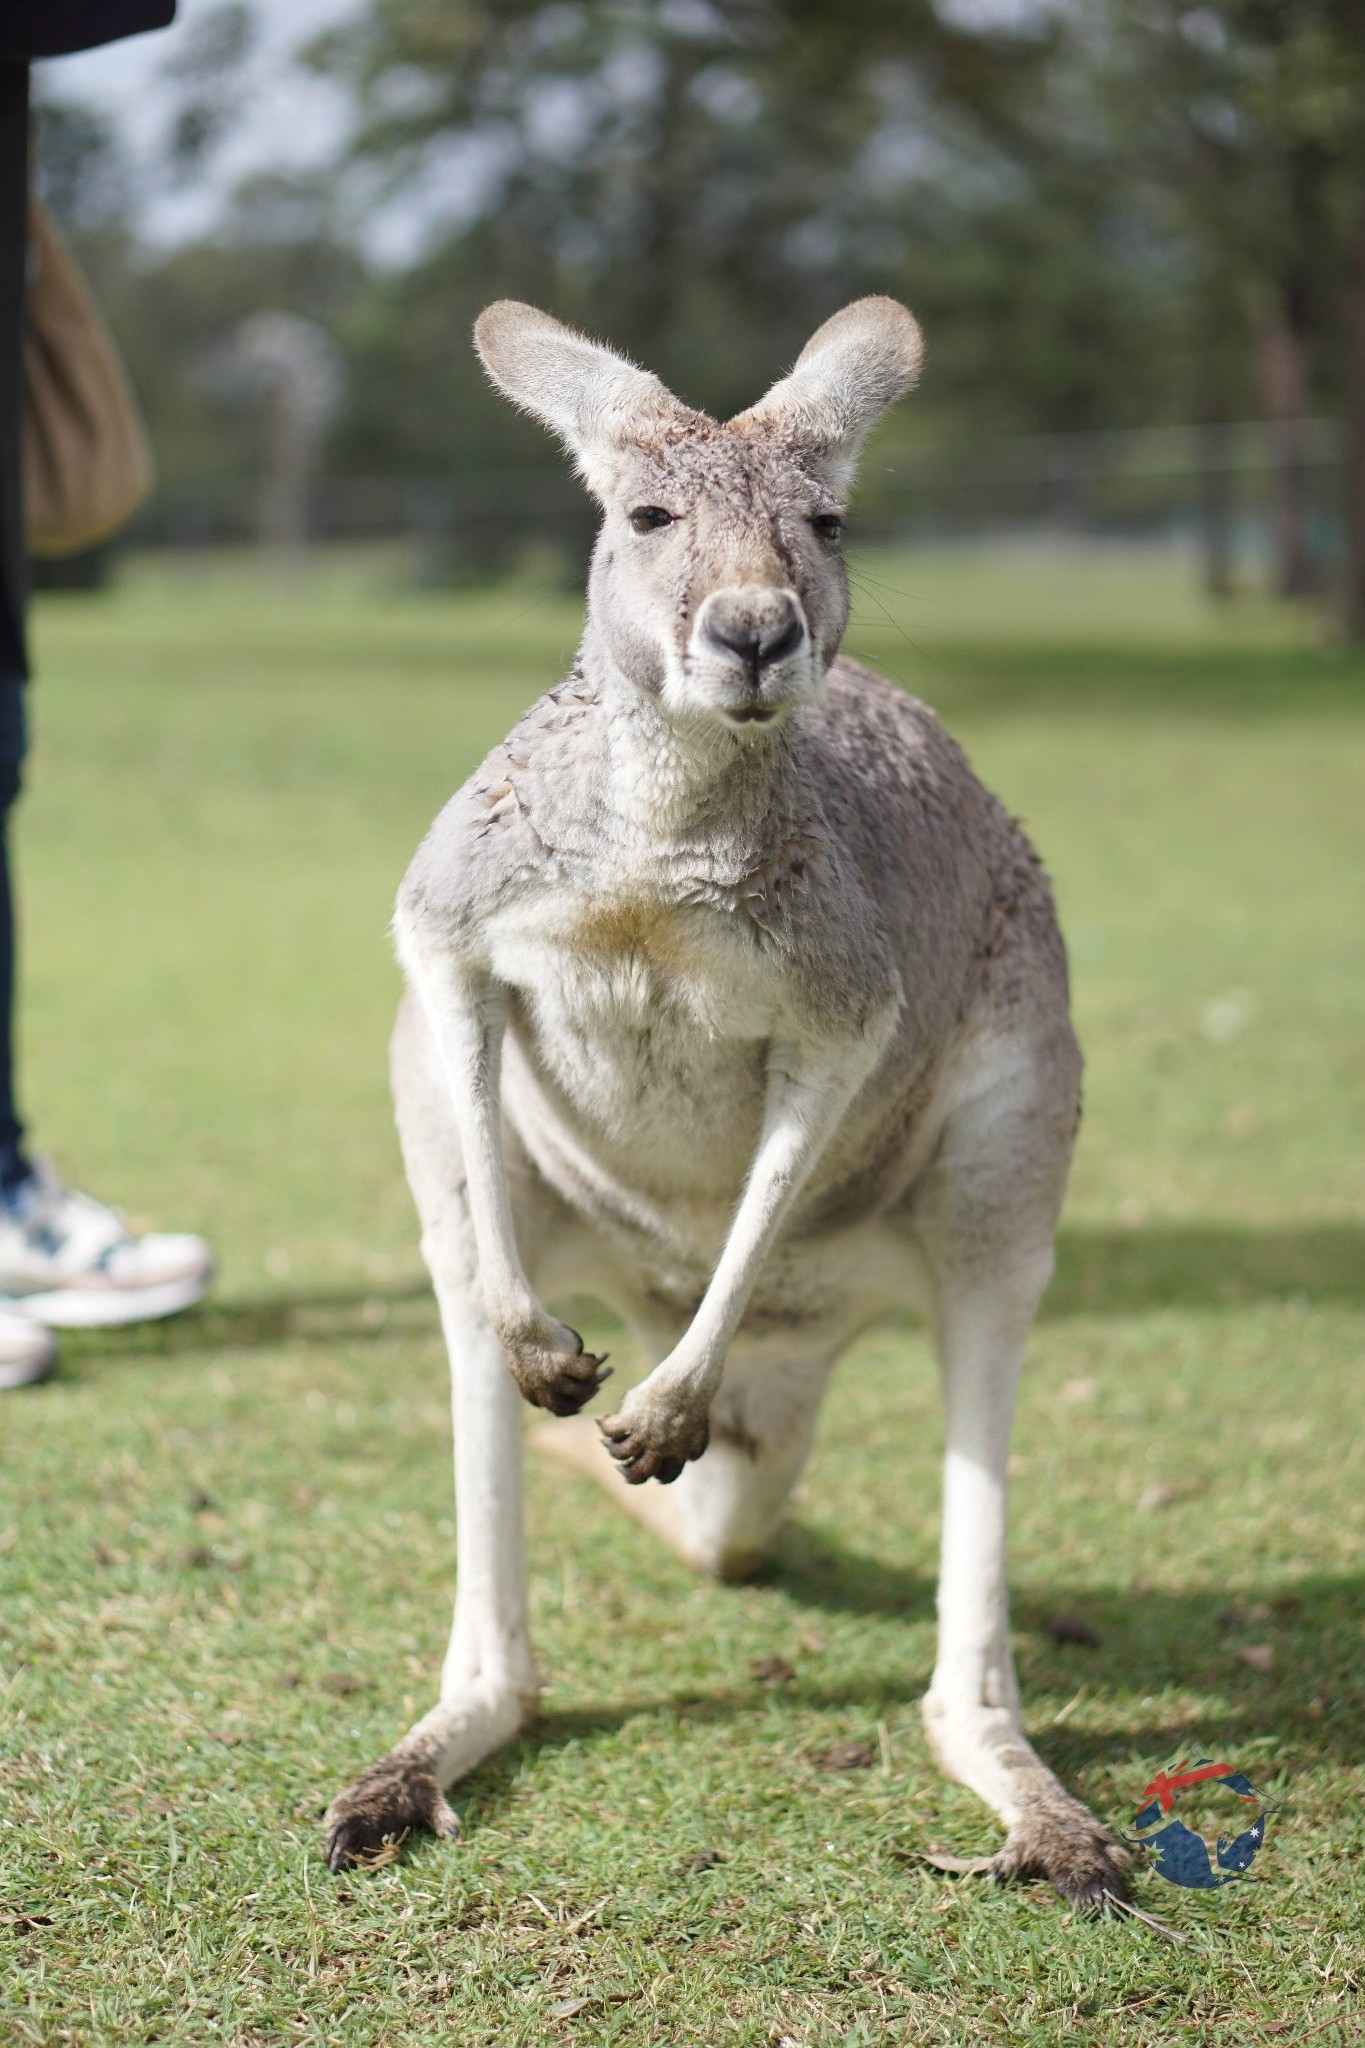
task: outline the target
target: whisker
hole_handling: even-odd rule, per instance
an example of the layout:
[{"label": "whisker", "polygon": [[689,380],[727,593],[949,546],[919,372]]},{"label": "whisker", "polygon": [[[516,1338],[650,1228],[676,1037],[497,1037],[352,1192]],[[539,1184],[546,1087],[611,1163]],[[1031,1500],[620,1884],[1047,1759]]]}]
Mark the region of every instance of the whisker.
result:
[{"label": "whisker", "polygon": [[[900,621],[896,619],[876,592],[868,588],[850,570],[849,583],[871,602],[877,605],[883,616],[921,660],[941,671],[945,671],[945,664],[933,657],[908,634]],[[903,678],[892,673],[892,679],[900,683],[902,687],[910,687]]]},{"label": "whisker", "polygon": [[[869,585],[873,585],[909,602],[925,604],[933,601],[931,597],[910,592],[873,576],[864,568],[860,566],[857,572]],[[854,573],[850,568],[850,576]]]},{"label": "whisker", "polygon": [[493,622],[492,630],[499,631],[527,616],[540,605],[559,592],[560,588],[557,584],[546,583],[540,586],[532,586],[534,592],[529,602],[513,613]]}]

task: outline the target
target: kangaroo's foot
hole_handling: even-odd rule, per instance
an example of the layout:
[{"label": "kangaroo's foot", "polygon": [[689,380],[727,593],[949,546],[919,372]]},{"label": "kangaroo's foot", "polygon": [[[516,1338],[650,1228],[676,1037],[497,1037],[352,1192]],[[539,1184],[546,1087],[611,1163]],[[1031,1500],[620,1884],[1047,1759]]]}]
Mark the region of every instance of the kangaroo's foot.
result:
[{"label": "kangaroo's foot", "polygon": [[1124,1873],[1130,1858],[1110,1831],[1062,1785],[1030,1747],[1012,1709],[984,1707],[974,1702],[951,1702],[931,1691],[923,1703],[925,1728],[931,1751],[947,1775],[978,1793],[1005,1821],[1008,1831],[1004,1845],[987,1867],[1000,1879],[1045,1877],[1068,1903],[1088,1912],[1105,1914],[1128,1898]]},{"label": "kangaroo's foot", "polygon": [[447,1697],[429,1712],[389,1754],[367,1768],[331,1802],[326,1814],[325,1859],[333,1873],[352,1865],[371,1866],[411,1833],[423,1830],[447,1839],[459,1833],[459,1820],[442,1791],[512,1739],[534,1718],[538,1696],[530,1681],[520,1689],[509,1675],[493,1679],[446,1680]]},{"label": "kangaroo's foot", "polygon": [[1039,1877],[1047,1879],[1068,1903],[1088,1913],[1104,1915],[1128,1898],[1124,1872],[1129,1858],[1115,1838],[1084,1805],[1055,1783],[1037,1788],[1008,1832],[1006,1841],[994,1861],[995,1874],[1002,1879]]},{"label": "kangaroo's foot", "polygon": [[412,1758],[405,1758],[399,1749],[367,1768],[331,1802],[326,1815],[325,1857],[333,1874],[352,1866],[368,1867],[385,1858],[385,1853],[415,1831],[425,1830],[441,1838],[452,1838],[459,1833],[459,1821],[434,1777]]}]

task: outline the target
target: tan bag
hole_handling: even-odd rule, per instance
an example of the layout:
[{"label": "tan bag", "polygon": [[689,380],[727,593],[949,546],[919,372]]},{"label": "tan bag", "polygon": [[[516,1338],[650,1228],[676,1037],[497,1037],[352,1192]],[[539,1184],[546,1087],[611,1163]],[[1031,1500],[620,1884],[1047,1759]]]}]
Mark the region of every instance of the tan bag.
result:
[{"label": "tan bag", "polygon": [[31,204],[25,353],[26,399],[23,432],[23,473],[26,544],[33,556],[59,556],[78,552],[107,537],[130,517],[150,492],[153,470],[146,435],[117,350],[73,260],[58,239],[44,208],[35,199]]}]

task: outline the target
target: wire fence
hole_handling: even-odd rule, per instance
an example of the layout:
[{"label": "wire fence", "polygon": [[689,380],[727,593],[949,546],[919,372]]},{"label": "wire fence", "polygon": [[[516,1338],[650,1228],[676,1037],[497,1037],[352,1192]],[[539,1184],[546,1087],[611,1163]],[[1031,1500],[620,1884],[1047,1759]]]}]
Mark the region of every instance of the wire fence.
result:
[{"label": "wire fence", "polygon": [[[1209,582],[1267,579],[1283,554],[1285,519],[1292,519],[1310,579],[1329,579],[1340,556],[1345,432],[1338,421],[1314,419],[1277,427],[1260,422],[1018,437],[924,445],[889,462],[871,459],[860,482],[853,529],[863,545],[1046,532],[1081,538],[1182,540],[1201,548]],[[377,541],[397,546],[404,579],[420,586],[475,581],[532,567],[539,577],[579,575],[596,527],[592,505],[565,469],[548,467],[452,475],[354,476],[321,474],[309,482],[296,526],[310,548]],[[183,552],[268,545],[279,524],[273,479],[207,477],[160,487],[120,542],[121,547]],[[44,582],[81,580],[81,564],[47,571]]]}]

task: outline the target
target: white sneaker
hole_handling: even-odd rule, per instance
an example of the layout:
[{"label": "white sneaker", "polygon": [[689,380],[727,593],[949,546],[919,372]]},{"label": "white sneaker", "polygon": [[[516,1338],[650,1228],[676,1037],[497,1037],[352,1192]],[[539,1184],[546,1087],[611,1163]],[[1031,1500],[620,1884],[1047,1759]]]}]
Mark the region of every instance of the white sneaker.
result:
[{"label": "white sneaker", "polygon": [[12,1390],[45,1379],[55,1367],[57,1353],[56,1341],[48,1328],[0,1308],[0,1391]]},{"label": "white sneaker", "polygon": [[117,1325],[171,1315],[192,1305],[203,1297],[213,1277],[213,1255],[203,1239],[187,1234],[152,1234],[134,1239],[116,1212],[85,1194],[66,1188],[44,1162],[37,1162],[34,1175],[0,1204],[0,1311],[52,1327],[92,1327]]}]

